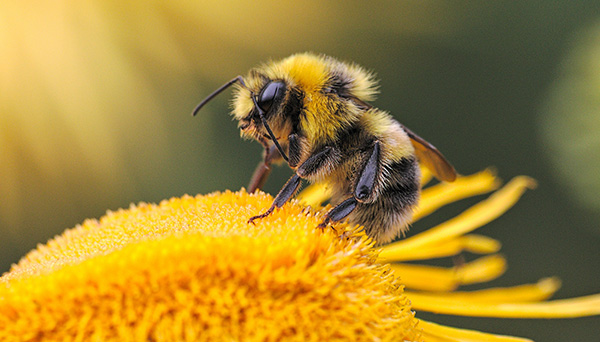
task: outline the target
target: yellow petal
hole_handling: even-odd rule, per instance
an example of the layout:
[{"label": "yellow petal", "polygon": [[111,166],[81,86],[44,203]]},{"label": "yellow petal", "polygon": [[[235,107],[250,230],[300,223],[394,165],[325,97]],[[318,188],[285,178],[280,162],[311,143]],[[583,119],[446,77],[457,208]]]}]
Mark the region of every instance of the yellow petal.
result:
[{"label": "yellow petal", "polygon": [[501,247],[501,243],[494,239],[485,236],[474,234],[469,234],[435,244],[427,245],[413,251],[409,254],[403,254],[395,253],[394,249],[383,248],[379,255],[380,260],[383,262],[421,260],[444,257],[456,255],[464,251],[480,254],[486,254],[498,252]]},{"label": "yellow petal", "polygon": [[403,264],[391,264],[390,267],[401,279],[401,281],[407,288],[428,291],[451,291],[457,288],[459,284],[452,269],[448,269],[439,267],[421,265]]},{"label": "yellow petal", "polygon": [[481,254],[485,254],[494,253],[499,251],[501,247],[501,243],[499,241],[489,237],[475,234],[471,234],[460,237],[460,240],[463,244],[463,250],[473,253]]},{"label": "yellow petal", "polygon": [[421,186],[425,186],[427,184],[433,179],[433,174],[425,167],[421,165],[420,164],[421,176]]},{"label": "yellow petal", "polygon": [[500,255],[496,254],[479,258],[473,261],[460,266],[455,267],[456,275],[457,279],[459,279],[463,285],[485,282],[495,279],[504,273],[506,269],[506,259]]},{"label": "yellow petal", "polygon": [[491,334],[472,330],[454,328],[441,325],[421,320],[420,320],[418,326],[423,329],[423,335],[425,342],[534,342],[529,339],[508,336]]},{"label": "yellow petal", "polygon": [[411,293],[410,298],[414,308],[418,310],[444,314],[479,317],[527,318],[570,318],[581,317],[600,314],[600,294],[574,298],[543,302],[529,303],[497,303],[487,302],[465,301],[460,298],[442,298],[442,296],[430,296],[417,293]]},{"label": "yellow petal", "polygon": [[443,293],[433,293],[405,291],[409,298],[426,298],[432,301],[439,299],[451,299],[466,302],[470,302],[479,303],[483,302],[490,303],[506,303],[529,302],[533,302],[545,300],[554,294],[560,287],[560,281],[556,278],[544,278],[534,284],[528,284],[510,287],[494,288],[472,291],[449,292]]},{"label": "yellow petal", "polygon": [[389,255],[396,255],[400,256],[406,254],[430,244],[440,243],[442,241],[448,240],[467,233],[484,225],[500,216],[516,203],[526,189],[534,187],[536,183],[533,179],[523,176],[515,177],[515,178],[502,188],[494,193],[487,199],[473,206],[454,218],[424,232],[408,238],[388,245],[383,247],[384,250],[388,250]]},{"label": "yellow petal", "polygon": [[320,182],[318,183],[314,183],[309,186],[303,190],[296,196],[296,200],[302,205],[315,207],[319,206],[324,202],[328,200],[331,196],[331,192],[326,182]]},{"label": "yellow petal", "polygon": [[502,274],[506,268],[506,261],[501,255],[492,255],[476,259],[476,260],[457,267],[447,268],[433,266],[406,264],[390,264],[391,267],[400,278],[402,282],[407,288],[428,291],[451,291],[455,289],[460,285],[488,281],[496,278]]},{"label": "yellow petal", "polygon": [[491,169],[487,169],[473,175],[459,177],[452,183],[442,182],[436,185],[427,188],[422,191],[421,198],[419,205],[413,214],[413,222],[421,218],[430,214],[441,207],[449,203],[455,202],[461,199],[489,192],[498,188],[500,183]]}]

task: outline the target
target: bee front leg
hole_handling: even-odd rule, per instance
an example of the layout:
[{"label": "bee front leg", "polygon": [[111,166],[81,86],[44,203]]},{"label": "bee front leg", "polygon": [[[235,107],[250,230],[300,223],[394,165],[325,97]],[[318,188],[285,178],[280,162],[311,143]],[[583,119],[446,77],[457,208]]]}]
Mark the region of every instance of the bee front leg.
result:
[{"label": "bee front leg", "polygon": [[302,153],[303,146],[302,145],[301,139],[297,134],[293,133],[288,136],[288,163],[290,167],[295,168],[299,164]]},{"label": "bee front leg", "polygon": [[[265,147],[264,158],[257,166],[253,174],[248,187],[248,192],[252,193],[259,189],[261,189],[265,183],[271,172],[271,164],[283,161],[283,159],[279,151],[275,145],[269,145],[266,140],[262,143]],[[288,135],[288,155],[290,167],[296,167],[300,160],[302,152],[302,145],[301,138],[296,133]]]},{"label": "bee front leg", "polygon": [[254,220],[259,219],[266,217],[272,213],[275,208],[279,208],[283,206],[295,193],[299,187],[301,183],[301,178],[295,173],[288,181],[280,191],[277,195],[273,203],[269,209],[265,213],[255,216],[251,217],[247,222],[254,224]]},{"label": "bee front leg", "polygon": [[[335,162],[331,158],[334,153],[334,147],[326,146],[320,151],[311,156],[299,166],[294,175],[293,175],[279,192],[270,208],[264,213],[250,218],[247,222],[252,223],[257,219],[263,218],[271,214],[275,209],[283,206],[297,191],[301,183],[301,179],[305,177],[313,174],[324,168],[327,163],[331,164]],[[301,149],[299,142],[293,133],[290,137],[290,149],[295,152],[291,154],[290,160],[295,160]]]}]

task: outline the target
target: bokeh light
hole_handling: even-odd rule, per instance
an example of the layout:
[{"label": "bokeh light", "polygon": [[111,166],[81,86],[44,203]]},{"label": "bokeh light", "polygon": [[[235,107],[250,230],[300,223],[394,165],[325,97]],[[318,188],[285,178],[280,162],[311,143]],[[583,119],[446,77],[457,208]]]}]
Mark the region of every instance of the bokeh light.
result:
[{"label": "bokeh light", "polygon": [[[527,195],[508,215],[484,228],[484,233],[506,242],[502,250],[513,260],[529,260],[522,265],[509,259],[510,268],[501,285],[531,282],[551,274],[562,278],[564,287],[558,294],[559,298],[599,292],[600,268],[598,217],[589,199],[598,199],[588,184],[599,181],[591,166],[598,167],[597,152],[571,153],[568,141],[579,142],[555,127],[581,124],[590,132],[590,142],[598,138],[586,112],[597,109],[591,101],[573,107],[585,94],[598,93],[592,82],[598,78],[597,37],[595,24],[600,18],[599,1],[455,2],[423,1],[342,2],[212,1],[46,1],[29,2],[9,0],[0,3],[0,244],[1,271],[5,271],[30,249],[80,222],[138,201],[157,202],[168,197],[244,187],[260,157],[260,145],[240,140],[236,126],[228,115],[228,92],[211,102],[195,119],[189,113],[201,99],[229,79],[263,62],[303,51],[320,52],[359,64],[379,75],[381,95],[373,104],[392,113],[397,119],[438,147],[464,175],[495,165],[506,180],[522,173],[536,178],[541,186]],[[540,341],[582,340],[597,338],[598,317],[571,321],[504,321],[446,317],[431,319],[444,324],[530,337]],[[265,189],[274,194],[291,174],[286,168],[276,168]],[[411,228],[416,232],[437,222],[424,220]],[[567,125],[556,120],[570,119]]]},{"label": "bokeh light", "polygon": [[[577,200],[583,205],[593,210],[600,216],[600,51],[600,22],[581,29],[575,34],[569,50],[560,67],[558,76],[550,87],[548,97],[540,113],[540,125],[543,142],[548,147],[547,153],[558,178],[568,195]],[[600,231],[600,224],[590,228]]]}]

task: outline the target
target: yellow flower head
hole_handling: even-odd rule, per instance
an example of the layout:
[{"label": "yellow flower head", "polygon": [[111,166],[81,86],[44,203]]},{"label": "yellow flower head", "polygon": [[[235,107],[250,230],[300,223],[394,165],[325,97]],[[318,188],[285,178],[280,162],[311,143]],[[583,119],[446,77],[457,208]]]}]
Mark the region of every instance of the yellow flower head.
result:
[{"label": "yellow flower head", "polygon": [[[247,219],[270,206],[273,197],[263,194],[249,194],[244,191],[219,193],[204,196],[175,198],[156,205],[143,204],[108,214],[99,220],[89,220],[32,251],[0,279],[0,340],[35,341],[407,341],[529,341],[524,339],[446,327],[416,319],[412,310],[458,315],[523,318],[528,317],[546,318],[575,317],[600,314],[600,295],[563,300],[544,301],[559,288],[559,281],[550,277],[534,284],[474,291],[455,291],[459,285],[487,281],[498,277],[506,268],[505,259],[496,253],[500,248],[500,242],[470,232],[501,215],[516,202],[525,189],[535,184],[528,177],[517,177],[492,195],[454,218],[424,232],[375,250],[372,242],[356,227],[341,223],[330,229],[314,229],[322,220],[323,211],[313,210],[326,197],[326,190],[316,185],[255,225],[248,224]],[[456,182],[431,186],[425,189],[415,219],[434,212],[437,208],[465,197],[495,190],[499,185],[494,175],[488,170],[474,175],[458,178]],[[463,251],[489,255],[449,269],[403,262],[455,255]]]},{"label": "yellow flower head", "polygon": [[[417,339],[416,323],[401,285],[387,266],[375,262],[375,255],[367,238],[354,230],[348,231],[352,238],[342,239],[332,232],[323,233],[315,228],[322,218],[316,217],[299,205],[286,206],[255,226],[247,223],[248,217],[270,205],[272,198],[264,194],[252,195],[243,191],[172,199],[157,205],[143,204],[116,212],[110,212],[99,221],[89,220],[31,252],[2,279],[0,290],[0,340],[18,336],[23,340],[90,341],[131,341],[201,341],[205,340],[258,341],[291,340],[307,341],[364,340],[400,341]],[[337,229],[351,229],[342,223]]]}]

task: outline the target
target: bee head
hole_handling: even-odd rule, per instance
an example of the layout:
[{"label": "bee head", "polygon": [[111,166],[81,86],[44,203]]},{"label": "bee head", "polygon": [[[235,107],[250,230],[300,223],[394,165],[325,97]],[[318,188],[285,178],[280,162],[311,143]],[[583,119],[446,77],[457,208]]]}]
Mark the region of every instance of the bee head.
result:
[{"label": "bee head", "polygon": [[289,134],[301,132],[313,145],[334,139],[339,131],[357,121],[361,114],[368,106],[365,101],[373,100],[377,85],[372,75],[356,65],[340,62],[330,57],[308,53],[302,53],[293,55],[280,61],[268,63],[251,70],[244,78],[238,76],[215,91],[196,107],[194,114],[198,112],[203,105],[232,84],[235,88],[232,115],[237,121],[242,137],[258,140],[267,148],[275,145],[286,160],[286,156],[280,145],[286,145]]},{"label": "bee head", "polygon": [[269,131],[271,131],[275,138],[281,142],[286,139],[291,132],[291,127],[288,123],[287,117],[282,112],[288,92],[286,84],[283,80],[263,80],[260,85],[256,85],[254,80],[250,79],[248,83],[252,84],[246,87],[242,85],[238,86],[234,96],[233,107],[233,115],[238,121],[238,125],[241,135],[246,138],[251,138],[269,144],[268,140],[274,140]]},{"label": "bee head", "polygon": [[249,108],[248,114],[240,116],[234,114],[238,120],[242,136],[254,138],[259,141],[267,148],[273,144],[276,146],[284,160],[288,160],[287,156],[280,145],[277,137],[271,129],[268,121],[268,117],[270,118],[276,104],[281,102],[282,98],[285,94],[285,82],[279,81],[269,82],[261,88],[259,92],[252,91],[246,84],[242,76],[238,76],[216,90],[196,106],[192,113],[194,117],[206,103],[231,85],[236,84],[237,88],[237,93],[235,97],[234,103],[247,102],[239,99],[250,99],[252,104]]},{"label": "bee head", "polygon": [[244,78],[246,86],[238,85],[233,104],[233,117],[238,120],[242,136],[259,140],[266,134],[264,124],[258,120],[259,109],[263,110],[267,123],[281,143],[285,144],[288,135],[292,133],[301,133],[312,144],[319,144],[335,139],[338,132],[356,122],[365,108],[365,102],[374,99],[376,84],[372,75],[356,65],[341,62],[327,56],[308,53],[299,53],[278,61],[270,61],[251,70]]}]

